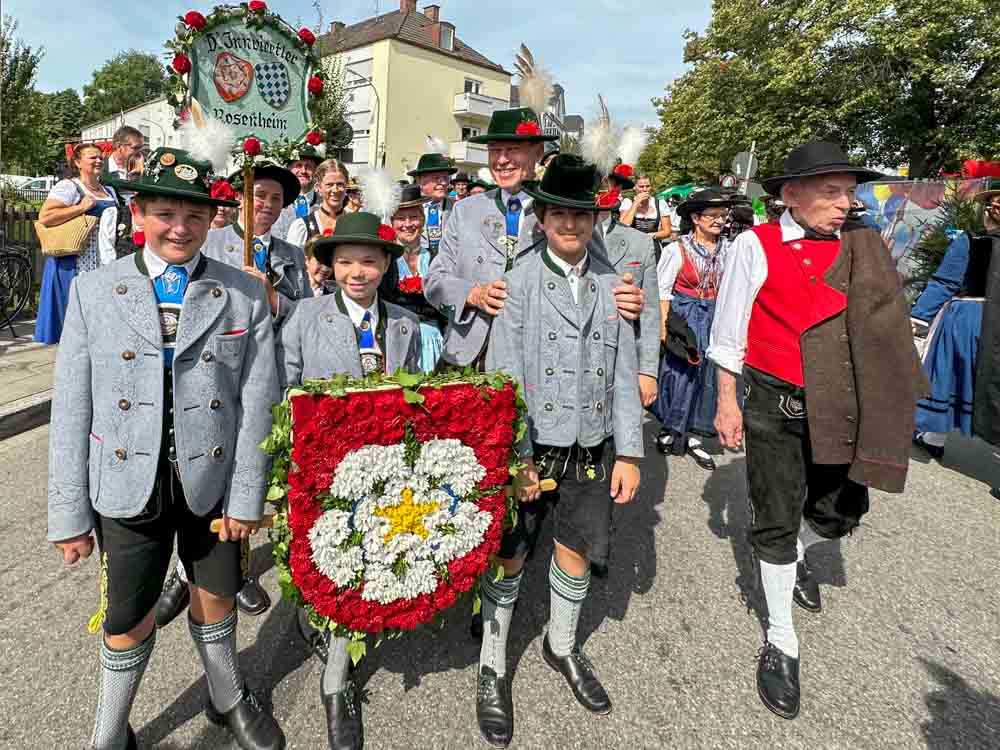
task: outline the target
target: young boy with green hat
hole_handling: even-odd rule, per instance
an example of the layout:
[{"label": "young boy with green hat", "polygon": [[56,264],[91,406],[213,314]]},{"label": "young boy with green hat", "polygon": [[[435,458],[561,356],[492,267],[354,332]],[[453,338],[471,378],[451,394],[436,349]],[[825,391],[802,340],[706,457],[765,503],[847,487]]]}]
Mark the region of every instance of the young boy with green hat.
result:
[{"label": "young boy with green hat", "polygon": [[[484,630],[477,693],[477,717],[482,736],[494,746],[505,747],[513,737],[513,704],[506,666],[506,644],[527,553],[535,547],[545,516],[552,512],[555,549],[549,568],[550,618],[541,653],[546,663],[564,677],[577,700],[593,714],[609,714],[612,703],[576,640],[580,612],[589,588],[591,563],[607,564],[613,505],[631,502],[639,486],[639,461],[643,455],[637,350],[633,324],[620,317],[614,293],[620,277],[607,261],[588,250],[600,209],[595,198],[598,181],[596,169],[573,155],[559,155],[548,166],[542,181],[523,188],[534,200],[534,211],[545,237],[544,245],[505,274],[507,300],[495,318],[486,356],[487,370],[505,370],[521,385],[526,398],[528,431],[517,449],[524,466],[515,483],[519,503],[517,524],[505,533],[498,556],[506,574],[499,580],[490,572],[480,580]],[[540,479],[553,478],[560,484],[555,492],[542,494]]]},{"label": "young boy with green hat", "polygon": [[[420,372],[421,342],[419,320],[409,311],[381,299],[377,292],[383,276],[403,250],[392,228],[382,223],[378,216],[364,211],[342,215],[334,232],[315,241],[312,252],[321,264],[332,267],[337,287],[335,293],[302,301],[295,309],[278,334],[279,375],[283,386],[295,386],[306,380],[345,374],[358,378],[374,373],[390,374],[400,369],[413,373]],[[360,696],[349,674],[348,638],[332,637],[329,642],[327,660],[321,683],[321,694],[327,717],[329,747],[333,750],[360,750],[363,746],[363,725]]]},{"label": "young boy with green hat", "polygon": [[[235,595],[241,586],[240,541],[255,531],[263,511],[270,460],[257,446],[271,431],[271,405],[279,398],[270,310],[261,285],[247,274],[210,259],[201,252],[216,206],[232,204],[233,188],[212,176],[210,165],[177,148],[160,148],[153,153],[138,181],[110,180],[117,186],[135,193],[134,208],[147,236],[144,249],[74,281],[57,361],[49,462],[48,536],[70,565],[92,554],[95,535],[101,556],[101,608],[91,627],[103,627],[99,699],[91,747],[101,750],[137,747],[128,716],[155,642],[154,610],[177,538],[177,550],[190,575],[190,632],[204,667],[209,688],[208,719],[229,729],[242,749],[284,748],[283,731],[246,688],[237,653]],[[222,518],[222,529],[216,536],[209,529],[211,519]]]}]

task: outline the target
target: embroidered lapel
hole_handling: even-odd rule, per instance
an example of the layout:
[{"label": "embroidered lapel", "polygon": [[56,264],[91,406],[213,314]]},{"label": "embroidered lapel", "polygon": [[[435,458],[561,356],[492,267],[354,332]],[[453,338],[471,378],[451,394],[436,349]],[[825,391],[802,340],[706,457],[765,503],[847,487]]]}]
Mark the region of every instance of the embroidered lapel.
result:
[{"label": "embroidered lapel", "polygon": [[211,279],[193,279],[189,285],[182,304],[174,357],[175,361],[189,348],[208,331],[224,310],[228,300],[229,293],[219,280]]},{"label": "embroidered lapel", "polygon": [[134,255],[135,265],[123,264],[124,268],[112,290],[112,294],[125,322],[144,339],[158,350],[162,350],[162,338],[157,303],[152,283],[144,269],[140,251]]},{"label": "embroidered lapel", "polygon": [[542,274],[542,288],[543,294],[564,319],[576,328],[580,328],[579,313],[579,307],[574,300],[567,280],[561,269],[552,261],[547,251],[542,250],[543,267]]}]

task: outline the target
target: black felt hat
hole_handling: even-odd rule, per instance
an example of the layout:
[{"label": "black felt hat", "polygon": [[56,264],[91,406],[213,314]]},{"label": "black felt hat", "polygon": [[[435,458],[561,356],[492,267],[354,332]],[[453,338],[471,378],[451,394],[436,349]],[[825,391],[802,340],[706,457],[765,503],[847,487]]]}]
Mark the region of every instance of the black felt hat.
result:
[{"label": "black felt hat", "polygon": [[315,241],[312,247],[313,256],[322,263],[330,265],[338,245],[349,244],[369,245],[379,247],[388,253],[393,258],[402,254],[404,248],[396,242],[396,232],[388,225],[383,224],[379,216],[363,211],[341,214],[337,221],[333,234],[322,236]]},{"label": "black felt hat", "polygon": [[677,214],[682,217],[689,217],[693,213],[699,213],[707,208],[718,207],[731,208],[735,202],[732,196],[725,195],[717,189],[711,188],[692,192],[676,209]]},{"label": "black felt hat", "polygon": [[784,162],[784,174],[760,181],[763,187],[771,195],[778,195],[782,185],[790,180],[828,174],[854,174],[859,183],[872,181],[883,177],[882,173],[852,164],[839,144],[822,141],[812,141],[795,148],[789,153]]},{"label": "black felt hat", "polygon": [[416,177],[422,174],[445,172],[452,174],[456,173],[458,169],[454,164],[451,159],[439,153],[429,153],[421,155],[416,168],[406,173],[412,177]]},{"label": "black felt hat", "polygon": [[[300,193],[301,187],[298,178],[289,170],[271,161],[261,161],[254,164],[254,181],[262,179],[268,179],[276,181],[281,185],[283,194],[283,208],[293,203]],[[243,170],[238,170],[229,177],[230,182],[240,191],[243,187]]]},{"label": "black felt hat", "polygon": [[599,184],[599,179],[596,167],[586,163],[578,156],[570,154],[560,154],[552,160],[546,168],[541,182],[526,183],[522,189],[536,200],[549,205],[597,212],[601,210],[597,204],[596,195]]},{"label": "black felt hat", "polygon": [[459,171],[452,179],[452,184],[460,182],[470,183],[470,178],[468,174],[464,172]]},{"label": "black felt hat", "polygon": [[423,195],[419,186],[414,184],[410,184],[403,187],[401,193],[400,202],[397,209],[406,208],[416,206],[422,206],[430,200],[430,197]]}]

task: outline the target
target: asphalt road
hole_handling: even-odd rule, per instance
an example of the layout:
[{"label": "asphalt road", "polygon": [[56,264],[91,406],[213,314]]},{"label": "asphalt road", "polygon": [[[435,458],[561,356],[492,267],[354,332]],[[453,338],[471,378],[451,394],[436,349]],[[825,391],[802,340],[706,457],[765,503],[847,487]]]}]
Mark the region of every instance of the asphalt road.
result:
[{"label": "asphalt road", "polygon": [[[795,612],[802,648],[803,703],[800,718],[791,722],[774,717],[759,704],[754,685],[754,658],[763,636],[757,619],[740,600],[751,588],[743,457],[722,457],[719,469],[710,475],[686,459],[647,458],[642,497],[616,516],[616,542],[608,579],[596,580],[581,621],[587,648],[616,706],[611,717],[594,718],[584,712],[539,655],[540,637],[547,615],[546,568],[550,547],[541,549],[529,568],[508,651],[515,665],[516,736],[513,748],[643,749],[648,748],[1000,748],[1000,503],[989,495],[989,482],[1000,483],[1000,472],[985,445],[963,440],[950,442],[944,466],[914,461],[904,496],[873,495],[873,509],[857,535],[810,558],[823,585],[824,613]],[[66,569],[45,541],[47,426],[0,442],[0,473],[7,510],[0,519],[5,554],[0,568],[1,746],[5,748],[85,747],[90,733],[97,688],[97,639],[85,630],[99,599],[95,562]],[[474,722],[474,688],[478,648],[467,635],[467,616],[461,614],[442,630],[419,632],[372,650],[360,671],[370,698],[365,710],[368,749],[417,750],[483,747]],[[252,560],[277,603],[262,617],[240,619],[241,659],[252,685],[274,708],[293,748],[325,748],[325,719],[319,699],[320,664],[306,652],[297,635],[294,609],[280,601],[265,539]],[[231,744],[201,713],[208,692],[182,619],[161,632],[131,718],[142,748],[226,748]]]}]

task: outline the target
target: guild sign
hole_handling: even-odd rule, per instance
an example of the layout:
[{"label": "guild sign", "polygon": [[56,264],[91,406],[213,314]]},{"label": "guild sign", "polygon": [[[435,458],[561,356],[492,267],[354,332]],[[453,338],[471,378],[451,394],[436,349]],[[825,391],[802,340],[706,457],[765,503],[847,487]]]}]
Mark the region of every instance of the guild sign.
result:
[{"label": "guild sign", "polygon": [[288,100],[291,90],[291,86],[287,68],[283,63],[275,62],[259,63],[254,68],[256,73],[258,90],[265,102],[275,109],[281,109]]}]

